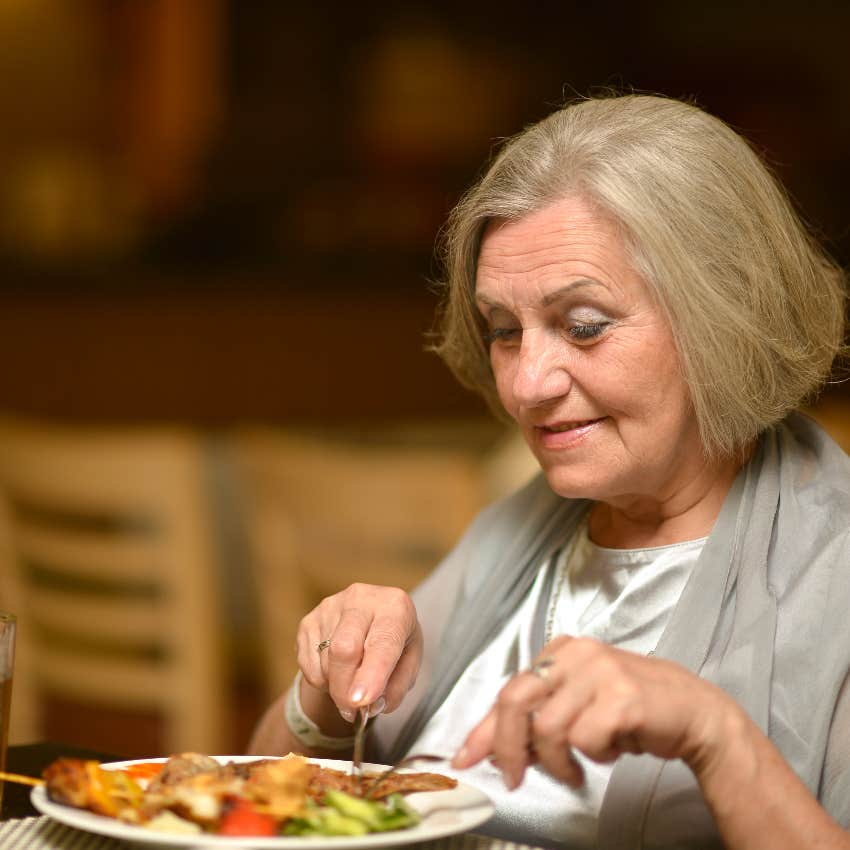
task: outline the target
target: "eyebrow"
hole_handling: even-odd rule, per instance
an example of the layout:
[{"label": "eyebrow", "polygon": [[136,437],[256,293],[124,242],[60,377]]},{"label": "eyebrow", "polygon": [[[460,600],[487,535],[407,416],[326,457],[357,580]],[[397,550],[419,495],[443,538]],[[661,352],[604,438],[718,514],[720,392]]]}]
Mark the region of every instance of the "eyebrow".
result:
[{"label": "eyebrow", "polygon": [[548,306],[564,297],[575,289],[585,286],[594,286],[599,285],[598,281],[588,278],[582,278],[571,282],[547,295],[543,299],[543,305]]},{"label": "eyebrow", "polygon": [[[570,294],[575,289],[586,286],[596,286],[600,285],[598,281],[588,278],[581,278],[568,283],[543,297],[542,305],[547,307]],[[502,306],[497,302],[493,301],[485,295],[476,294],[475,299],[489,306]]]}]

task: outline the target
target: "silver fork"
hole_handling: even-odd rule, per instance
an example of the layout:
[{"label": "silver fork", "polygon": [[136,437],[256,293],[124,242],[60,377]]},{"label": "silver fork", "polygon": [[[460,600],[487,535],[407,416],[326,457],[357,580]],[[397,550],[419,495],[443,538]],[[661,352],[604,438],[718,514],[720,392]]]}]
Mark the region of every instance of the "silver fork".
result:
[{"label": "silver fork", "polygon": [[362,773],[362,764],[364,752],[365,730],[369,715],[369,708],[360,706],[355,733],[352,759],[351,772],[352,776]]},{"label": "silver fork", "polygon": [[369,800],[381,782],[389,777],[400,769],[419,761],[428,762],[446,762],[450,760],[449,757],[425,753],[419,753],[405,757],[380,773],[376,775],[363,797]]}]

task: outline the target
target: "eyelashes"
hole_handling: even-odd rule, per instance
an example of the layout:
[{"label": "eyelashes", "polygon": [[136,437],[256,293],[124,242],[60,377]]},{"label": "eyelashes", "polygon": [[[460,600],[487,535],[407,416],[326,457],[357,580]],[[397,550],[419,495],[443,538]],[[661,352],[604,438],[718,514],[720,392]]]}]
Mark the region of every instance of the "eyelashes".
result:
[{"label": "eyelashes", "polygon": [[594,339],[601,335],[607,328],[611,322],[603,321],[582,324],[578,324],[569,328],[568,332],[571,338],[578,340],[589,340]]},{"label": "eyelashes", "polygon": [[491,344],[497,341],[511,339],[513,336],[521,333],[520,329],[512,328],[494,328],[485,332],[483,337],[486,344]]},{"label": "eyelashes", "polygon": [[[593,341],[602,336],[612,323],[608,321],[600,321],[575,324],[565,329],[565,333],[573,342],[588,342]],[[485,344],[490,345],[496,342],[506,342],[513,341],[522,335],[522,328],[500,327],[495,327],[484,332],[483,337]]]}]

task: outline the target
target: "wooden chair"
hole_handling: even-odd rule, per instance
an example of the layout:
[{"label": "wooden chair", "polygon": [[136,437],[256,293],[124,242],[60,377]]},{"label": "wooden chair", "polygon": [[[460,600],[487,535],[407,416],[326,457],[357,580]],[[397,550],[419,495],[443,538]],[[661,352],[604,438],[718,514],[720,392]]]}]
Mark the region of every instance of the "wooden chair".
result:
[{"label": "wooden chair", "polygon": [[265,654],[267,695],[272,697],[288,685],[296,669],[295,642],[299,620],[323,598],[355,581],[413,588],[449,550],[488,497],[486,477],[482,475],[481,461],[500,433],[491,426],[473,424],[451,428],[387,429],[359,438],[348,434],[306,435],[277,430],[246,430],[234,438],[231,449],[243,506],[244,522],[255,570]]},{"label": "wooden chair", "polygon": [[11,720],[30,735],[39,727],[34,692],[92,705],[153,712],[162,717],[164,753],[191,750],[216,753],[226,746],[218,582],[207,502],[204,454],[197,437],[185,431],[164,428],[130,429],[89,428],[7,421],[0,423],[0,491],[6,503],[6,552],[1,590],[10,595],[19,618],[19,639],[15,689],[19,701]]}]

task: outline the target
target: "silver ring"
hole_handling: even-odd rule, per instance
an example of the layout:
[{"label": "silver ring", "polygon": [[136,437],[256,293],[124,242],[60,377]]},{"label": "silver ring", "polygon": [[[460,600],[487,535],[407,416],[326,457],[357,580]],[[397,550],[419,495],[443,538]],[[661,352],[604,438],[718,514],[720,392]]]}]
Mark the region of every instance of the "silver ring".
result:
[{"label": "silver ring", "polygon": [[324,639],[316,645],[316,651],[320,654],[331,645],[331,639]]},{"label": "silver ring", "polygon": [[538,661],[531,667],[530,672],[539,678],[544,681],[548,681],[549,677],[549,668],[554,665],[555,661],[552,657],[544,657]]}]

